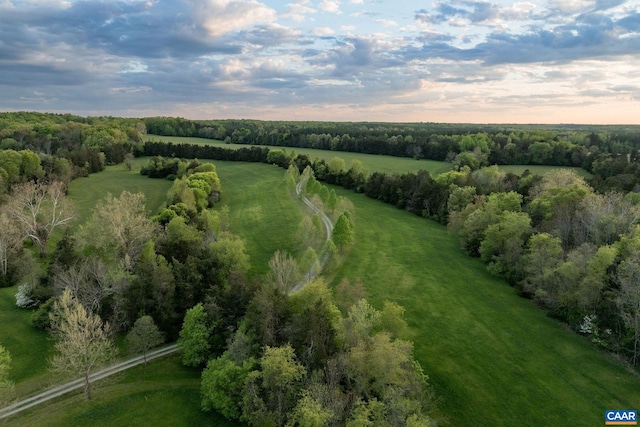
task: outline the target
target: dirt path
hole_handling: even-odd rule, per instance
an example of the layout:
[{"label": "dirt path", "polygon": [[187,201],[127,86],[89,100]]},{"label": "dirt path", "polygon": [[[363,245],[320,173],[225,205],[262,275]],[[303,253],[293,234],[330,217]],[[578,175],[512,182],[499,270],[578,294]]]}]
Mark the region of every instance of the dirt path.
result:
[{"label": "dirt path", "polygon": [[[296,192],[301,198],[305,205],[307,205],[314,213],[318,213],[325,227],[326,235],[325,243],[331,238],[334,225],[330,218],[318,207],[313,204],[302,192],[302,187],[307,180],[301,179],[296,186]],[[301,290],[305,284],[309,282],[319,274],[322,270],[329,258],[330,254],[326,252],[321,254],[320,265],[319,271],[315,274],[312,269],[303,276],[305,277],[293,287],[290,292],[295,292]]]},{"label": "dirt path", "polygon": [[[0,420],[42,403],[70,392],[84,387],[84,379],[81,378],[51,389],[8,406],[4,408],[0,409]],[[95,372],[90,375],[91,382],[99,380],[141,364],[145,363],[144,356],[138,356],[127,360]],[[177,345],[174,344],[169,346],[147,353],[147,361],[177,352]]]}]

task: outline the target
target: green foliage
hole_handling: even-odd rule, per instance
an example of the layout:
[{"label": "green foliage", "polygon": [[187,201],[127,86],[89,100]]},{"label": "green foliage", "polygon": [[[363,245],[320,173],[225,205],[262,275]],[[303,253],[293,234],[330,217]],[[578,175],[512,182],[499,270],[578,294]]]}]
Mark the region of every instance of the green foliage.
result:
[{"label": "green foliage", "polygon": [[323,408],[321,404],[307,393],[304,393],[301,399],[299,399],[297,404],[293,410],[286,425],[288,427],[325,427],[333,417],[333,412],[327,408]]},{"label": "green foliage", "polygon": [[337,247],[342,251],[349,245],[354,241],[354,235],[353,226],[348,216],[343,212],[338,218],[335,223],[332,233],[331,238]]},{"label": "green foliage", "polygon": [[3,407],[10,402],[13,397],[14,391],[14,386],[13,382],[9,379],[9,372],[11,367],[11,363],[12,359],[8,351],[0,344],[0,407]]},{"label": "green foliage", "polygon": [[252,372],[256,364],[255,359],[249,359],[239,364],[231,360],[227,352],[220,357],[209,361],[206,367],[202,373],[201,396],[202,394],[202,409],[206,411],[216,410],[228,419],[238,420],[242,413],[242,405],[246,380],[250,372]]},{"label": "green foliage", "polygon": [[165,339],[163,335],[154,322],[152,317],[148,315],[144,315],[137,319],[131,330],[128,333],[126,337],[127,344],[130,351],[137,354],[140,353],[144,354],[146,364],[146,355],[149,350],[163,343]]},{"label": "green foliage", "polygon": [[178,345],[182,356],[182,363],[186,366],[192,366],[194,367],[202,365],[208,358],[210,350],[209,340],[211,331],[208,325],[206,313],[202,304],[198,304],[186,312],[182,328],[178,341]]}]

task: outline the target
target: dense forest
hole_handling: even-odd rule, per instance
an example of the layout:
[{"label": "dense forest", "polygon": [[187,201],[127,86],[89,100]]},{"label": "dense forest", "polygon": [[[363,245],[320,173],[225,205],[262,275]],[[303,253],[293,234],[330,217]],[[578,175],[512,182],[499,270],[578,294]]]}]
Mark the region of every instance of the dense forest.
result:
[{"label": "dense forest", "polygon": [[[431,425],[432,396],[424,374],[412,357],[412,344],[400,338],[405,327],[401,307],[389,302],[379,311],[357,296],[358,285],[340,287],[337,299],[320,278],[293,295],[278,278],[291,262],[285,254],[274,254],[269,277],[248,278],[249,264],[242,241],[229,231],[223,210],[211,210],[224,190],[213,165],[195,159],[211,159],[271,163],[286,169],[289,181],[306,176],[306,193],[335,210],[335,193],[318,181],[349,189],[448,226],[468,255],[481,258],[492,273],[499,275],[554,316],[632,366],[640,363],[640,226],[639,163],[640,127],[534,126],[292,122],[266,122],[242,120],[196,121],[174,118],[129,119],[31,113],[1,113],[0,118],[0,285],[19,285],[17,305],[34,310],[33,327],[56,330],[65,290],[71,290],[69,297],[121,333],[133,331],[141,318],[148,316],[168,340],[181,342],[184,364],[202,367],[203,408],[257,425]],[[69,180],[103,170],[107,164],[130,163],[134,155],[151,157],[141,174],[174,181],[164,207],[150,219],[145,213],[143,195],[124,192],[96,204],[90,219],[69,233],[74,211],[65,194]],[[338,151],[391,155],[451,162],[450,171],[433,177],[428,171],[404,174],[369,173],[357,160],[347,166]],[[242,148],[142,141],[145,133],[173,136],[199,136],[247,146]],[[587,180],[569,169],[555,169],[542,175],[504,173],[497,165],[508,164],[567,166],[581,167],[592,175]],[[335,150],[337,156],[329,162],[282,149],[253,146],[262,144]]]}]

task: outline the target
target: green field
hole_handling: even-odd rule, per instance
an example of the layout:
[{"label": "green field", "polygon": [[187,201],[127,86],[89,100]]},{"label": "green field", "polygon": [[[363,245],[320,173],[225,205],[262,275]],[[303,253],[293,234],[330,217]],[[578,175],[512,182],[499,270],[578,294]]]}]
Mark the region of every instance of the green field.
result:
[{"label": "green field", "polygon": [[[445,162],[426,160],[416,160],[412,158],[356,153],[305,148],[290,147],[266,146],[271,149],[278,150],[284,149],[288,152],[294,151],[299,154],[304,154],[308,155],[310,159],[320,158],[328,162],[336,156],[345,160],[347,167],[350,167],[352,160],[356,159],[362,162],[364,168],[371,172],[399,173],[414,172],[421,170],[427,170],[436,175],[450,170],[452,164]],[[202,138],[184,137],[169,137],[154,135],[146,135],[145,140],[150,141],[172,142],[177,143],[186,143],[200,145],[214,145],[232,149],[246,147],[248,145],[230,144],[226,144],[221,141]]]},{"label": "green field", "polygon": [[[343,277],[363,279],[373,304],[380,308],[386,298],[404,305],[418,359],[431,379],[441,403],[441,413],[452,426],[517,426],[601,425],[605,408],[634,408],[640,401],[640,378],[561,324],[549,318],[531,302],[518,296],[505,282],[490,275],[479,260],[470,258],[459,249],[457,238],[447,232],[445,227],[362,196],[336,189],[339,193],[350,197],[356,208],[355,218],[356,242],[343,266],[333,273],[333,284],[338,283]],[[271,228],[286,229],[286,222],[264,210],[259,222],[232,222],[234,232],[243,233],[245,228],[258,238],[272,233]],[[266,165],[253,165],[262,182],[272,181],[274,187],[281,181],[281,171]],[[257,209],[261,202],[259,196],[233,201],[233,209],[241,211]],[[234,185],[247,185],[228,179],[230,170],[218,167],[225,191],[235,192]]]},{"label": "green field", "polygon": [[200,410],[200,374],[198,370],[182,367],[179,356],[169,356],[147,364],[133,368],[104,381],[97,383],[94,398],[91,402],[86,402],[81,391],[56,399],[54,403],[35,407],[9,419],[7,426],[33,427],[46,426],[56,427],[79,426],[152,426],[190,427],[195,426],[228,427],[241,425],[236,423],[229,423],[217,413],[205,413]]},{"label": "green field", "polygon": [[107,166],[105,170],[99,173],[90,175],[84,178],[79,178],[71,182],[69,189],[69,196],[74,201],[77,212],[77,219],[75,224],[82,224],[88,219],[95,204],[109,193],[117,198],[124,190],[134,193],[141,192],[145,194],[145,202],[148,212],[153,213],[165,202],[167,190],[172,186],[172,181],[157,179],[151,179],[140,174],[140,167],[148,162],[148,158],[139,158],[134,160],[132,171],[127,170],[123,164],[111,166]]},{"label": "green field", "polygon": [[499,169],[504,172],[511,172],[517,175],[521,175],[525,170],[529,170],[531,173],[535,174],[542,175],[549,171],[557,169],[569,169],[573,170],[580,176],[584,178],[588,179],[593,177],[593,175],[587,171],[581,168],[577,167],[545,166],[547,165],[500,165]]},{"label": "green field", "polygon": [[47,359],[53,347],[53,341],[49,340],[48,334],[32,327],[30,322],[31,314],[30,310],[19,309],[15,304],[15,295],[18,287],[0,288],[0,344],[8,350],[12,358],[10,377],[16,384],[16,395],[23,396],[29,394],[36,390],[44,389],[48,385],[47,366]]},{"label": "green field", "polygon": [[[286,149],[289,153],[294,149],[296,153],[308,155],[311,159],[320,158],[328,162],[335,157],[343,158],[349,167],[352,160],[357,159],[361,161],[366,169],[370,172],[400,173],[415,172],[421,170],[428,170],[433,176],[451,170],[451,163],[429,160],[416,160],[412,158],[356,153],[313,149],[290,147],[267,146],[272,149]],[[214,145],[232,149],[246,147],[246,145],[232,144],[226,144],[222,141],[193,137],[171,137],[155,135],[145,135],[145,141],[155,141],[192,144],[199,145]],[[593,177],[590,173],[580,167],[567,167],[536,165],[500,165],[500,170],[504,172],[510,172],[520,175],[527,169],[532,173],[541,175],[551,170],[560,168],[574,170],[581,176],[588,178]]]},{"label": "green field", "polygon": [[228,205],[230,209],[231,232],[241,237],[245,242],[251,265],[250,275],[265,274],[268,269],[268,261],[276,250],[284,250],[293,253],[295,244],[294,234],[302,216],[300,204],[288,195],[284,182],[284,170],[276,166],[241,162],[227,162],[215,161],[214,163],[221,181],[222,197],[218,207]]}]

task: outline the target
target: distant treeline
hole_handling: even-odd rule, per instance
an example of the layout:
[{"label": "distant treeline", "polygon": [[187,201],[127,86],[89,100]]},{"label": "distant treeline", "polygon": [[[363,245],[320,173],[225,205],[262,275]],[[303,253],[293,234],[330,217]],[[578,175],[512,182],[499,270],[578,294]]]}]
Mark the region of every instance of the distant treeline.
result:
[{"label": "distant treeline", "polygon": [[[417,123],[406,123],[272,122],[245,120],[224,120],[194,121],[177,118],[156,117],[143,119],[148,133],[169,136],[189,136],[215,139],[235,144],[264,145],[309,148],[386,155],[443,161],[451,161],[457,169],[465,165],[473,169],[494,164],[548,165],[581,167],[605,179],[612,175],[611,169],[619,169],[629,158],[636,161],[640,147],[640,127],[625,126],[495,125]],[[600,159],[600,164],[593,164]]]}]

